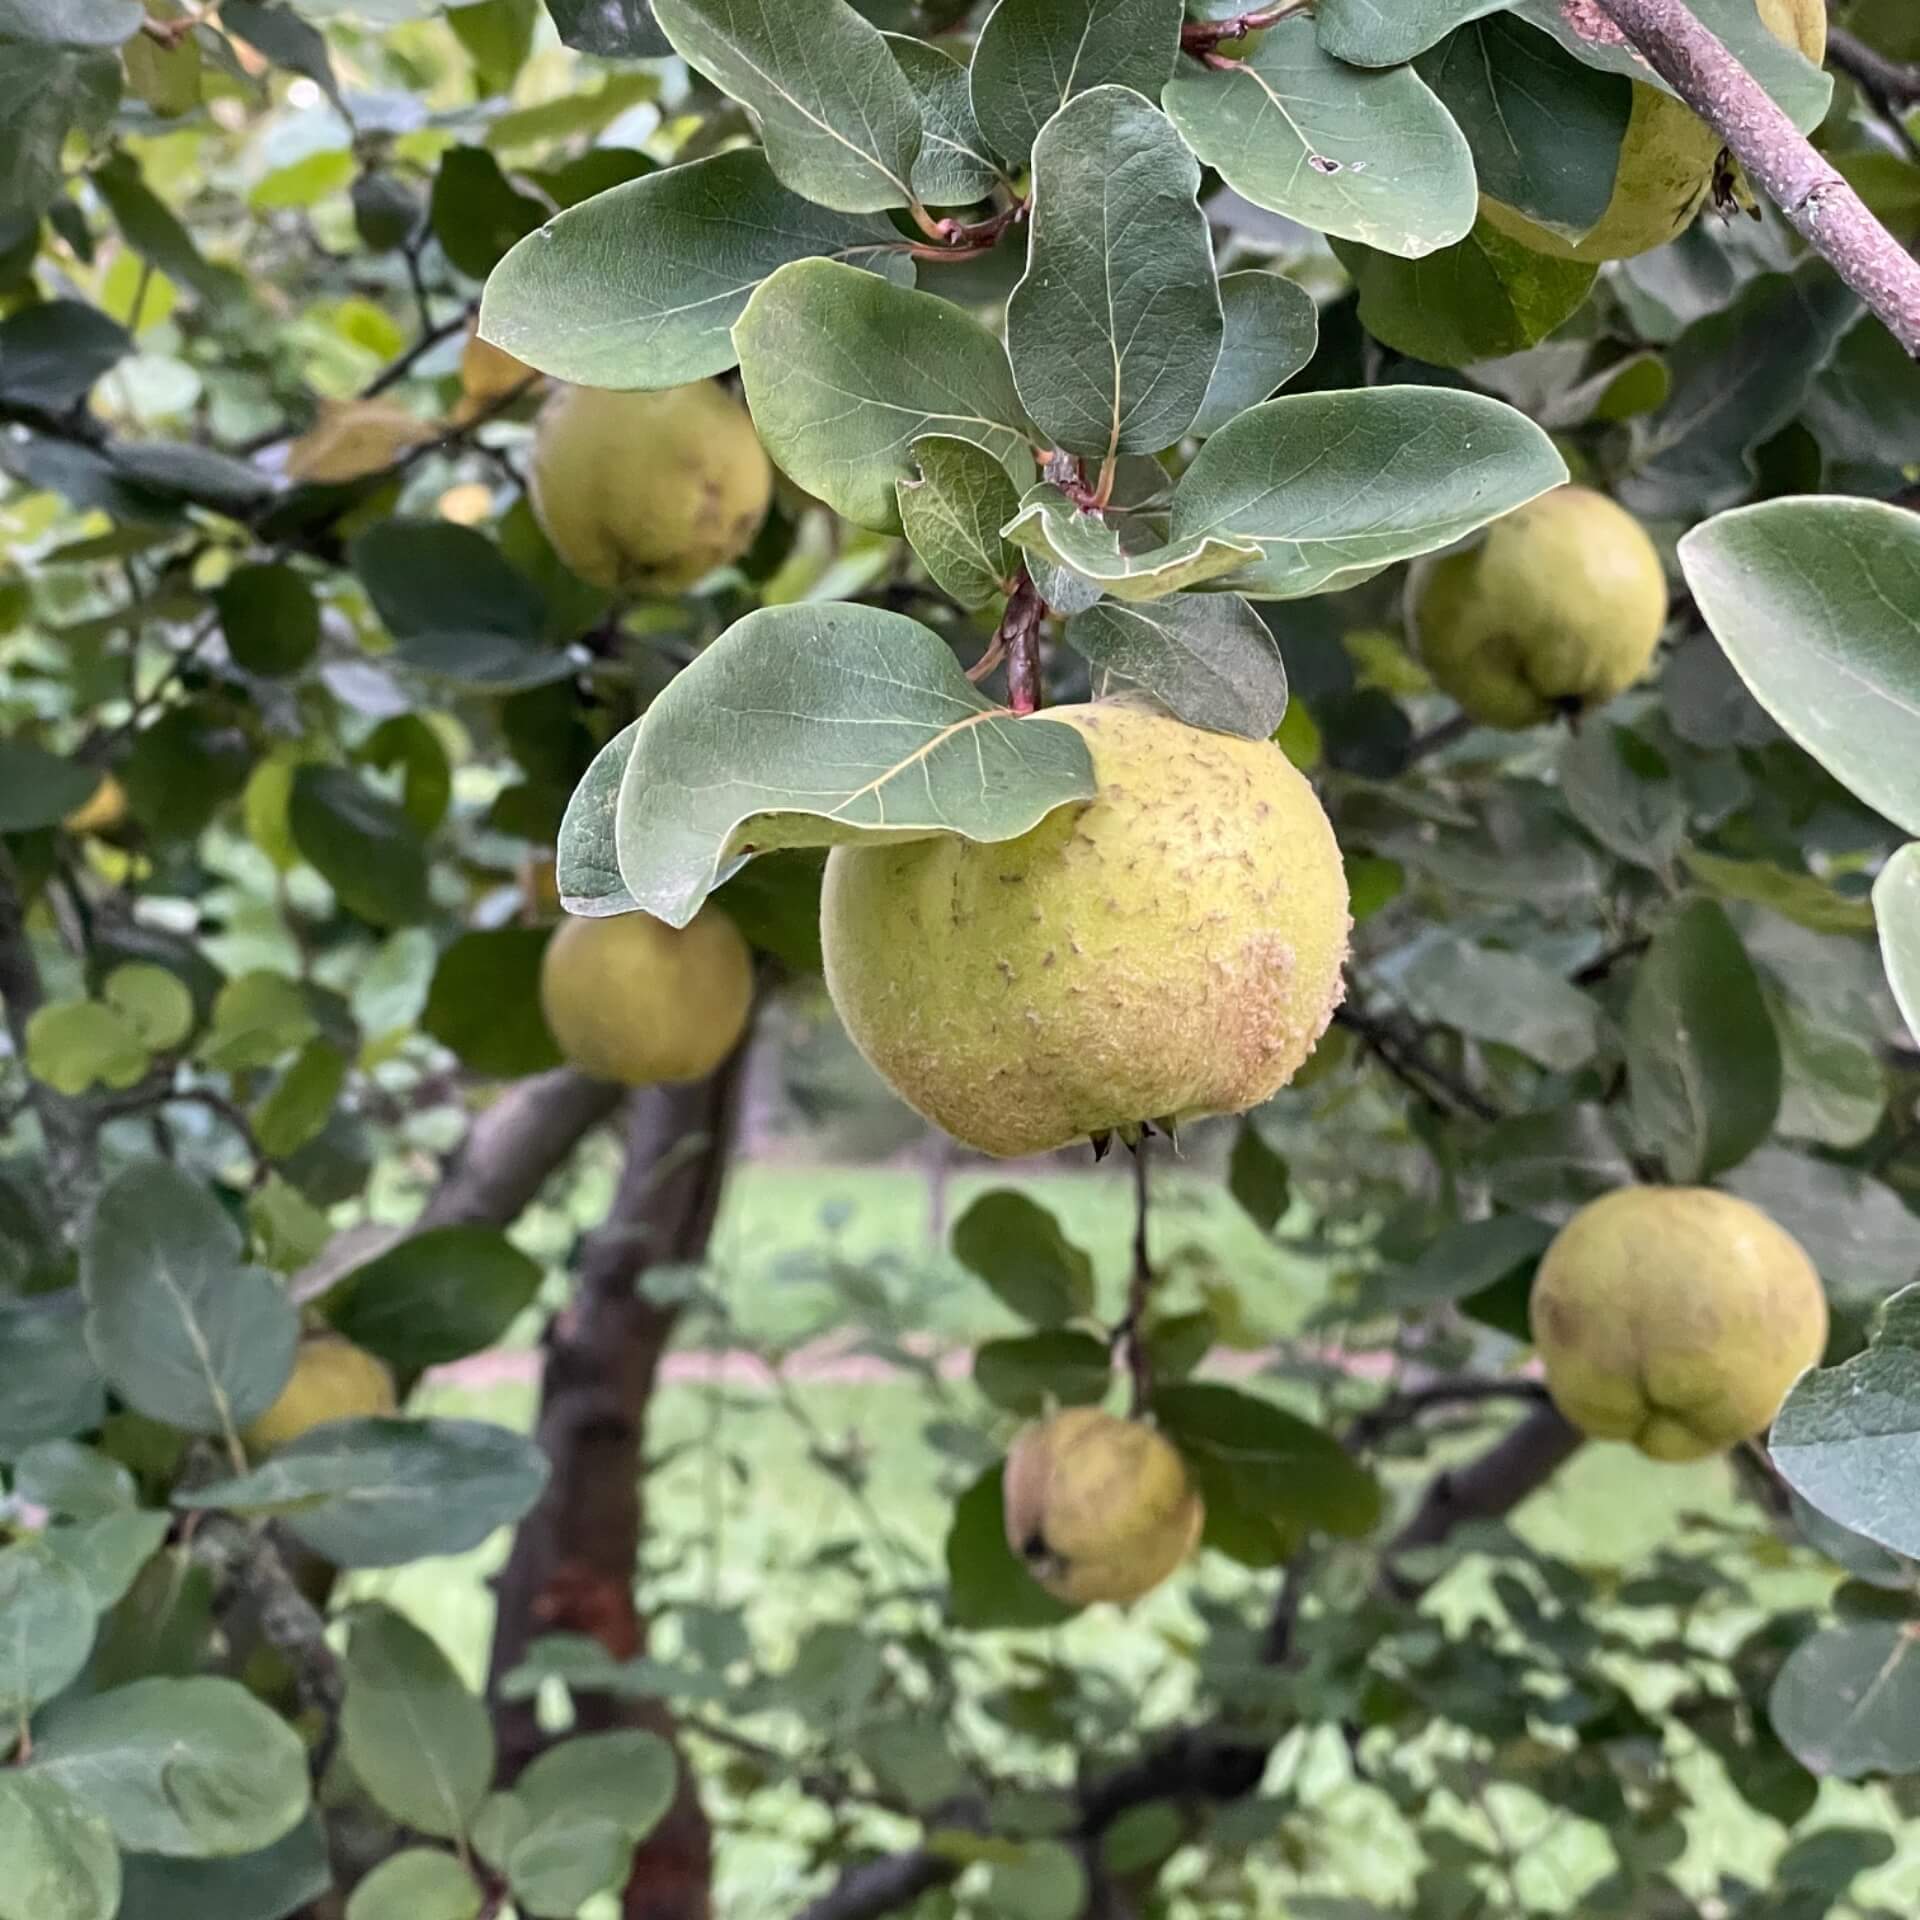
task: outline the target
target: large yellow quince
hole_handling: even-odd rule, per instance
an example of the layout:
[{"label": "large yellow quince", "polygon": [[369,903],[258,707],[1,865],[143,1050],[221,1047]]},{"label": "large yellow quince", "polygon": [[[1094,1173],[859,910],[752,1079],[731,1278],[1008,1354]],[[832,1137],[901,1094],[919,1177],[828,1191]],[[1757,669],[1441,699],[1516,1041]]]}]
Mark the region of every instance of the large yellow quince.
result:
[{"label": "large yellow quince", "polygon": [[1829,1317],[1818,1274],[1801,1246],[1762,1211],[1740,1198],[1709,1189],[1632,1187],[1603,1196],[1578,1212],[1552,1242],[1540,1266],[1530,1300],[1531,1326],[1553,1400],[1569,1421],[1594,1438],[1627,1440],[1655,1459],[1680,1462],[1705,1457],[1766,1431],[1795,1379],[1822,1358]]},{"label": "large yellow quince", "polygon": [[249,1450],[260,1454],[282,1447],[326,1422],[354,1417],[392,1415],[397,1407],[394,1383],[389,1370],[379,1359],[336,1333],[311,1335],[300,1343],[291,1377],[277,1400],[247,1429],[243,1437]]},{"label": "large yellow quince", "polygon": [[[1709,193],[1721,145],[1720,137],[1679,100],[1656,86],[1634,81],[1630,119],[1624,135],[1612,195],[1599,222],[1575,243],[1487,195],[1480,206],[1490,225],[1531,249],[1561,259],[1592,263],[1635,256],[1676,238],[1695,218]],[[1760,18],[1775,38],[1799,51],[1816,66],[1824,60],[1827,33],[1826,0],[1756,0]]]},{"label": "large yellow quince", "polygon": [[640,911],[607,918],[568,918],[546,946],[541,973],[541,1004],[560,1052],[583,1073],[632,1086],[695,1081],[714,1071],[738,1043],[747,1022],[753,991],[751,952],[731,918],[709,906],[680,931]]},{"label": "large yellow quince", "polygon": [[1575,715],[1624,691],[1646,673],[1666,620],[1669,594],[1659,554],[1638,521],[1605,496],[1584,488],[1564,485],[1499,519],[1473,545],[1417,564],[1408,578],[1407,616],[1410,633],[1434,680],[1479,723],[1509,729],[1539,724],[1559,714]]},{"label": "large yellow quince", "polygon": [[531,472],[531,493],[537,516],[560,559],[583,580],[614,593],[676,593],[747,551],[764,519],[772,495],[772,469],[744,407],[726,390],[708,381],[653,392],[617,392],[565,387],[541,411]]},{"label": "large yellow quince", "polygon": [[1030,1154],[1156,1121],[1248,1109],[1285,1084],[1314,1048],[1339,1001],[1350,918],[1341,852],[1312,787],[1273,744],[1197,730],[1142,706],[1120,701],[1059,709],[1022,725],[1068,724],[1086,739],[1099,792],[1091,802],[1059,808],[1022,837],[987,845],[949,834],[905,843],[840,847],[829,856],[822,900],[825,979],[844,1024],[867,1059],[909,1104],[963,1142],[1001,1157]]},{"label": "large yellow quince", "polygon": [[1007,1459],[1003,1484],[1007,1542],[1042,1587],[1068,1604],[1131,1603],[1158,1585],[1185,1561],[1197,1545],[1204,1521],[1204,1505],[1177,1450],[1155,1427],[1090,1408],[1074,1408],[1028,1428],[1017,1439]]}]

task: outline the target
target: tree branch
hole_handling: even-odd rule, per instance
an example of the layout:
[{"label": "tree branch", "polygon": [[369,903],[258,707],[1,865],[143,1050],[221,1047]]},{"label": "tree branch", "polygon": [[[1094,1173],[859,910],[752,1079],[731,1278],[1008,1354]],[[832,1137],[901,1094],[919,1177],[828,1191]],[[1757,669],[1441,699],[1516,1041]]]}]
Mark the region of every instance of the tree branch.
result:
[{"label": "tree branch", "polygon": [[1391,1073],[1435,1111],[1452,1118],[1465,1114],[1490,1123],[1506,1117],[1502,1110],[1463,1079],[1432,1059],[1420,1038],[1401,1032],[1393,1021],[1362,1008],[1350,992],[1348,999],[1334,1011],[1333,1022],[1352,1030]]},{"label": "tree branch", "polygon": [[1920,264],[1898,244],[1834,167],[1819,155],[1754,79],[1681,0],[1593,0],[1639,54],[1721,138],[1748,175],[1772,199],[1796,231],[1823,257],[1886,325],[1907,352],[1920,359]]},{"label": "tree branch", "polygon": [[1920,141],[1906,123],[1906,112],[1920,101],[1920,63],[1904,64],[1888,58],[1856,35],[1839,28],[1829,28],[1828,51],[1831,63],[1850,76],[1915,161],[1920,163]]},{"label": "tree branch", "polygon": [[625,1092],[613,1083],[592,1079],[572,1069],[561,1068],[517,1082],[476,1117],[463,1144],[416,1223],[416,1230],[455,1224],[506,1224],[517,1218],[587,1133],[614,1114]]}]

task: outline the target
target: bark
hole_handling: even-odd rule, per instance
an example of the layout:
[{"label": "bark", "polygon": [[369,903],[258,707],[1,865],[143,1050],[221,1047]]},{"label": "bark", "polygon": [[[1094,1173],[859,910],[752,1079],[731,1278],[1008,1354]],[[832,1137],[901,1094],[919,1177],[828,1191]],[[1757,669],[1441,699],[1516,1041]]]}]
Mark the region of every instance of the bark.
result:
[{"label": "bark", "polygon": [[[651,1266],[701,1260],[722,1190],[741,1066],[739,1053],[715,1077],[692,1087],[651,1089],[631,1097],[625,1166],[607,1220],[580,1246],[573,1299],[549,1329],[537,1436],[553,1467],[547,1492],[517,1532],[510,1560],[497,1583],[498,1616],[490,1670],[502,1786],[509,1785],[545,1745],[532,1703],[500,1700],[498,1685],[544,1633],[587,1633],[621,1660],[644,1650],[647,1630],[633,1593],[645,1519],[643,1480],[646,1412],[677,1312],[643,1298],[637,1280]],[[638,1854],[622,1907],[625,1920],[710,1920],[711,1834],[685,1765],[676,1806]],[[671,1715],[659,1703],[580,1696],[576,1732],[641,1726],[673,1738]]]}]

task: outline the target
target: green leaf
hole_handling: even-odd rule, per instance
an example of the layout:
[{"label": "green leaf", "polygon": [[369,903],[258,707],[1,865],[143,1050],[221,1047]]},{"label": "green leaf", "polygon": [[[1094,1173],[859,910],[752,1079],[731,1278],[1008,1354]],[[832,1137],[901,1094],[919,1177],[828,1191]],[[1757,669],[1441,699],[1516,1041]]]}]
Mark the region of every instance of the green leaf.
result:
[{"label": "green leaf", "polygon": [[467,4],[447,9],[447,24],[474,64],[477,89],[483,96],[507,92],[530,52],[539,14],[537,0],[468,0]]},{"label": "green leaf", "polygon": [[1105,1342],[1077,1330],[1055,1329],[1018,1337],[986,1341],[973,1356],[973,1382],[982,1395],[997,1406],[1021,1415],[1038,1415],[1052,1403],[1072,1406],[1097,1404],[1107,1395],[1113,1380],[1113,1358]]},{"label": "green leaf", "polygon": [[0,1858],[6,1861],[6,1873],[0,1877],[0,1920],[113,1920],[121,1911],[122,1875],[119,1855],[110,1827],[80,1798],[57,1781],[17,1768],[0,1772]]},{"label": "green leaf", "polygon": [[116,1177],[97,1201],[81,1258],[87,1343],[102,1372],[122,1399],[141,1413],[190,1433],[231,1434],[267,1410],[290,1378],[298,1330],[297,1311],[273,1275],[242,1263],[240,1234],[227,1212],[203,1185],[166,1163],[141,1161]]},{"label": "green leaf", "polygon": [[823,257],[866,268],[911,286],[914,270],[906,243],[884,216],[838,214],[782,187],[758,149],[739,149],[644,176],[572,206],[515,246],[489,277],[480,315],[481,335],[540,371],[578,384],[615,389],[668,387],[722,372],[737,362],[731,329],[757,286],[777,268],[798,258]]},{"label": "green leaf", "polygon": [[1079,735],[1053,722],[1016,719],[978,694],[938,637],[905,616],[852,605],[807,605],[760,609],[737,623],[674,679],[646,713],[621,787],[615,826],[621,876],[641,908],[680,927],[750,850],[853,843],[876,831],[896,839],[951,831],[982,842],[1017,838],[1060,805],[1092,797],[1091,764]]},{"label": "green leaf", "polygon": [[105,1384],[81,1335],[79,1301],[71,1293],[16,1301],[0,1295],[0,1460],[15,1459],[34,1444],[86,1431],[98,1425],[105,1412]]},{"label": "green leaf", "polygon": [[952,1624],[967,1631],[991,1628],[1045,1628],[1071,1618],[1074,1610],[1039,1587],[1007,1543],[1003,1498],[1003,1466],[996,1462],[957,1501],[946,1544]]},{"label": "green leaf", "polygon": [[410,666],[461,685],[489,689],[512,689],[536,684],[572,671],[567,657],[545,645],[546,603],[541,591],[505,558],[497,545],[477,530],[443,521],[386,519],[353,542],[351,561],[402,659]]},{"label": "green leaf", "polygon": [[639,736],[640,723],[636,719],[599,750],[569,800],[558,834],[556,852],[556,886],[565,912],[584,917],[602,917],[636,910],[638,905],[621,878],[617,862],[616,825],[619,790]]},{"label": "green leaf", "polygon": [[96,1085],[112,1089],[131,1088],[144,1078],[152,1065],[150,1052],[130,1023],[115,1009],[96,1001],[53,1002],[35,1009],[26,1025],[26,1066],[34,1078],[68,1096],[81,1095]]},{"label": "green leaf", "polygon": [[1089,1886],[1086,1868],[1070,1847],[1053,1839],[1022,1842],[1008,1857],[997,1857],[990,1863],[987,1895],[992,1911],[1008,1920],[1074,1920],[1085,1911]]},{"label": "green leaf", "polygon": [[151,1511],[109,1513],[80,1523],[54,1525],[42,1536],[45,1546],[83,1579],[96,1612],[104,1612],[123,1600],[138,1575],[162,1545],[171,1523],[168,1514]]},{"label": "green leaf", "polygon": [[461,1837],[490,1787],[495,1757],[493,1733],[484,1704],[467,1688],[435,1641],[401,1615],[375,1605],[354,1614],[343,1667],[345,1691],[339,1726],[344,1755],[354,1774],[379,1805],[402,1824],[437,1838]]},{"label": "green leaf", "polygon": [[1771,1130],[1780,1102],[1781,1065],[1778,1041],[1751,963],[1722,907],[1698,897],[1679,906],[1662,925],[1636,971],[1626,1018],[1627,1064],[1634,1126],[1646,1148],[1660,1158],[1671,1181],[1684,1185],[1734,1166],[1764,1141]]},{"label": "green leaf", "polygon": [[1323,0],[1314,15],[1320,44],[1331,57],[1359,67],[1398,66],[1433,46],[1460,25],[1510,5],[1513,0],[1396,0],[1384,6],[1377,0]]},{"label": "green leaf", "polygon": [[1610,204],[1633,100],[1633,84],[1621,75],[1601,72],[1573,58],[1551,38],[1503,13],[1462,30],[1419,63],[1418,69],[1462,129],[1471,150],[1480,191],[1570,239],[1581,238],[1597,224]]},{"label": "green leaf", "polygon": [[342,907],[379,928],[413,924],[425,918],[429,909],[426,849],[404,813],[343,767],[304,764],[294,771],[288,811],[289,826],[298,850],[332,886]]},{"label": "green leaf", "polygon": [[1865,897],[1844,895],[1812,874],[1793,872],[1762,860],[1735,860],[1689,848],[1682,860],[1692,876],[1724,898],[1743,900],[1778,913],[1813,932],[1830,935],[1871,934],[1875,926],[1875,906]]},{"label": "green leaf", "polygon": [[1792,738],[1860,798],[1910,833],[1920,833],[1920,519],[1910,512],[1877,502],[1833,498],[1774,500],[1721,515],[1688,533],[1679,546],[1682,571],[1713,634],[1756,699]]},{"label": "green leaf", "polygon": [[347,1905],[345,1920],[477,1920],[484,1905],[484,1893],[468,1869],[450,1854],[427,1848],[410,1848],[383,1861],[356,1888]]},{"label": "green leaf", "polygon": [[1920,1264],[1914,1252],[1912,1216],[1892,1188],[1852,1167],[1769,1144],[1741,1163],[1720,1183],[1763,1209],[1802,1244],[1822,1276],[1830,1300],[1861,1317],[1878,1308],[1889,1292],[1912,1281]]},{"label": "green leaf", "polygon": [[1886,974],[1910,1033],[1920,1034],[1920,848],[1911,843],[1895,851],[1874,883],[1873,905],[1878,921],[1881,950]]},{"label": "green leaf", "polygon": [[9,1738],[39,1705],[61,1693],[81,1673],[93,1644],[95,1608],[85,1579],[44,1545],[32,1540],[0,1549],[0,1619],[6,1623],[0,1638],[0,1722]]},{"label": "green leaf", "polygon": [[539,995],[540,966],[552,930],[537,927],[500,927],[464,933],[445,949],[436,967],[421,1025],[476,1073],[509,1080],[560,1065],[561,1056],[546,1023]]},{"label": "green leaf", "polygon": [[1774,1683],[1767,1707],[1776,1733],[1798,1760],[1816,1774],[1848,1779],[1881,1773],[1907,1775],[1920,1765],[1920,1633],[1910,1621],[1874,1621],[1839,1625],[1814,1633],[1792,1652]]},{"label": "green leaf", "polygon": [[1098,512],[1082,510],[1054,485],[1045,482],[1028,492],[1019,513],[1003,530],[1007,538],[1030,552],[1068,570],[1123,601],[1153,602],[1258,562],[1262,551],[1253,540],[1224,537],[1204,531],[1168,541],[1157,539],[1155,517],[1136,519],[1116,511],[1111,519]]},{"label": "green leaf", "polygon": [[921,144],[913,166],[911,183],[916,197],[927,207],[967,206],[985,197],[1002,177],[973,113],[969,68],[942,47],[900,34],[887,34],[887,43],[919,102],[923,124]]},{"label": "green leaf", "polygon": [[138,0],[0,0],[0,35],[29,42],[86,47],[117,47],[139,29],[144,15]]},{"label": "green leaf", "polygon": [[1247,270],[1223,275],[1218,279],[1224,319],[1223,339],[1202,406],[1189,431],[1203,438],[1215,433],[1245,409],[1267,399],[1311,361],[1318,342],[1318,310],[1307,289],[1275,272]]},{"label": "green leaf", "polygon": [[912,456],[919,474],[896,481],[898,512],[906,536],[935,583],[967,609],[977,609],[1008,592],[1019,560],[1000,530],[1020,511],[1017,493],[1003,465],[989,452],[972,442],[944,435],[930,435],[913,443]]},{"label": "green leaf", "polygon": [[1520,352],[1546,338],[1584,304],[1599,270],[1593,265],[1553,259],[1522,246],[1482,219],[1463,241],[1414,262],[1340,241],[1333,248],[1359,291],[1361,324],[1376,338],[1401,353],[1440,366],[1459,367]]},{"label": "green leaf", "polygon": [[733,332],[753,422],[771,457],[795,482],[844,516],[881,532],[899,531],[895,483],[913,472],[913,444],[927,435],[952,435],[983,447],[1017,475],[1026,464],[1029,433],[1003,348],[995,338],[947,299],[900,288],[837,261],[802,260],[780,268],[753,293]]},{"label": "green leaf", "polygon": [[996,1297],[1014,1313],[1037,1327],[1053,1328],[1090,1313],[1095,1298],[1091,1257],[1066,1237],[1054,1215],[1022,1192],[998,1189],[975,1198],[952,1228],[953,1256],[987,1284]]},{"label": "green leaf", "polygon": [[62,1519],[85,1520],[129,1510],[137,1503],[132,1477],[121,1463],[89,1447],[61,1438],[36,1445],[20,1453],[14,1465],[13,1491],[18,1496]]},{"label": "green leaf", "polygon": [[1768,1447],[1777,1468],[1793,1489],[1822,1514],[1866,1539],[1909,1557],[1920,1556],[1920,1520],[1910,1499],[1914,1472],[1920,1469],[1920,1287],[1907,1286],[1886,1302],[1869,1347],[1840,1365],[1803,1374],[1777,1415]]},{"label": "green leaf", "polygon": [[1601,1043],[1600,1014],[1594,1000],[1555,971],[1524,954],[1503,951],[1443,935],[1420,946],[1408,967],[1402,990],[1420,1018],[1448,1026],[1476,1039],[1514,1048],[1553,1072],[1571,1072],[1591,1059]]},{"label": "green leaf", "polygon": [[453,267],[473,280],[484,281],[515,244],[539,227],[550,209],[540,200],[512,185],[491,153],[480,147],[454,146],[446,152],[435,175],[429,207],[429,226]]},{"label": "green leaf", "polygon": [[970,81],[974,114],[983,136],[1013,174],[1025,169],[1040,130],[1070,99],[1087,90],[1108,85],[1124,87],[1155,99],[1175,69],[1183,8],[1180,0],[999,0],[980,32],[974,52]]},{"label": "green leaf", "polygon": [[284,974],[260,969],[239,975],[223,984],[216,996],[207,1030],[197,1050],[200,1061],[221,1071],[236,1072],[271,1066],[308,1044],[319,1028],[303,986]]},{"label": "green leaf", "polygon": [[1271,1233],[1289,1207],[1291,1199],[1290,1177],[1286,1161],[1271,1147],[1252,1120],[1242,1118],[1228,1165],[1228,1192],[1263,1233]]},{"label": "green leaf", "polygon": [[1178,593],[1146,604],[1129,605],[1112,598],[1070,618],[1062,637],[1095,667],[1144,688],[1176,716],[1194,726],[1261,739],[1269,738],[1284,718],[1289,694],[1279,646],[1248,601],[1235,594]]},{"label": "green leaf", "polygon": [[416,1420],[357,1418],[327,1423],[275,1452],[265,1464],[237,1478],[173,1495],[175,1505],[278,1516],[305,1543],[338,1566],[385,1566],[465,1551],[523,1515],[539,1496],[549,1474],[545,1457],[529,1440],[491,1423],[445,1419]]},{"label": "green leaf", "polygon": [[672,1805],[676,1793],[678,1769],[673,1749],[662,1737],[648,1731],[624,1730],[569,1738],[537,1757],[515,1783],[514,1793],[538,1825],[566,1817],[606,1820],[635,1843],[652,1833]]},{"label": "green leaf", "polygon": [[630,1872],[635,1843],[613,1820],[563,1813],[535,1827],[514,1845],[507,1858],[507,1875],[517,1907],[535,1920],[572,1920],[586,1900],[622,1887]]},{"label": "green leaf", "polygon": [[1689,828],[1687,798],[1673,779],[1650,768],[1646,746],[1637,736],[1602,719],[1590,719],[1568,740],[1561,753],[1559,773],[1561,793],[1575,820],[1617,859],[1669,876]]},{"label": "green leaf", "polygon": [[269,1160],[285,1160],[320,1134],[327,1126],[348,1076],[349,1062],[346,1055],[327,1041],[316,1039],[309,1042],[250,1116],[255,1140]]},{"label": "green leaf", "polygon": [[1415,258],[1462,239],[1474,224],[1477,202],[1473,160],[1466,139],[1445,108],[1411,66],[1372,72],[1341,64],[1319,49],[1311,16],[1282,21],[1226,71],[1186,61],[1166,88],[1161,103],[1195,154],[1246,199],[1316,230]]},{"label": "green leaf", "polygon": [[545,0],[563,43],[587,53],[615,59],[653,58],[672,52],[671,45],[654,21],[647,0]]},{"label": "green leaf", "polygon": [[1875,1132],[1887,1108],[1887,1073],[1876,1050],[1857,1037],[1824,1025],[1793,1000],[1771,999],[1771,1009],[1783,1056],[1783,1093],[1776,1129],[1782,1136],[1837,1147],[1857,1147]]},{"label": "green leaf", "polygon": [[215,597],[224,636],[235,661],[249,672],[277,677],[298,671],[310,661],[317,650],[321,632],[319,606],[303,575],[282,562],[238,567],[221,586]]},{"label": "green leaf", "polygon": [[1497,1213],[1485,1219],[1457,1224],[1434,1237],[1409,1267],[1385,1275],[1377,1286],[1369,1289],[1369,1303],[1383,1310],[1406,1311],[1462,1302],[1502,1283],[1518,1273],[1529,1276],[1554,1236],[1554,1229],[1542,1220],[1524,1213]]},{"label": "green leaf", "polygon": [[146,1047],[163,1053],[181,1045],[191,1031],[195,1011],[192,993],[177,975],[160,966],[140,961],[116,966],[102,983],[102,999],[124,1019]]},{"label": "green leaf", "polygon": [[756,114],[772,170],[789,189],[821,205],[853,214],[913,205],[910,181],[923,134],[919,103],[881,33],[840,0],[653,0],[656,18],[677,51],[699,72]]},{"label": "green leaf", "polygon": [[310,1802],[305,1750],[293,1729],[238,1684],[223,1678],[146,1679],[68,1704],[47,1715],[37,1732],[32,1771],[76,1791],[108,1821],[119,1844],[126,1850],[192,1858],[246,1854],[271,1845],[294,1827]]},{"label": "green leaf", "polygon": [[99,379],[133,349],[133,339],[119,323],[85,302],[57,298],[24,307],[0,322],[0,400],[61,413],[80,406]]},{"label": "green leaf", "polygon": [[1359,583],[1396,561],[1438,549],[1566,480],[1566,467],[1545,433],[1511,408],[1485,397],[1426,388],[1400,387],[1282,397],[1246,411],[1207,441],[1173,493],[1171,532],[1176,541],[1207,533],[1254,541],[1263,559],[1222,580],[1255,598],[1290,599]]},{"label": "green leaf", "polygon": [[1204,401],[1225,331],[1208,222],[1198,205],[1200,166],[1166,117],[1139,95],[1115,85],[1078,93],[1045,125],[1034,145],[1028,266],[1008,305],[1007,348],[1018,393],[1027,413],[1058,448],[1103,464],[1123,452],[1156,453],[1186,434]]},{"label": "green leaf", "polygon": [[23,741],[0,741],[0,832],[14,833],[57,825],[69,814],[81,807],[101,784],[101,770],[60,756]]},{"label": "green leaf", "polygon": [[60,195],[64,182],[62,156],[68,134],[76,128],[94,136],[104,129],[120,96],[121,64],[112,53],[19,43],[7,45],[5,61],[0,61],[0,206],[36,212]]},{"label": "green leaf", "polygon": [[495,1229],[474,1225],[454,1225],[414,1233],[374,1259],[351,1270],[328,1290],[321,1303],[329,1323],[356,1345],[375,1353],[402,1377],[484,1350],[498,1342],[538,1292],[542,1268]]}]

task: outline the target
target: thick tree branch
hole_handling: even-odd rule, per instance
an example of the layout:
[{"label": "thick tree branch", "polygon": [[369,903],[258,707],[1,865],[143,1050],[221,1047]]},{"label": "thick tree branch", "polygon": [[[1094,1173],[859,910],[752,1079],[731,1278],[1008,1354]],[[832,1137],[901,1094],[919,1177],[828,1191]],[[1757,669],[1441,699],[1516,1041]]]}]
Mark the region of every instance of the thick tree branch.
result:
[{"label": "thick tree branch", "polygon": [[517,1082],[476,1117],[466,1139],[416,1224],[418,1228],[463,1224],[506,1224],[517,1218],[587,1133],[612,1115],[623,1097],[623,1089],[613,1083],[592,1079],[567,1067]]},{"label": "thick tree branch", "polygon": [[1775,203],[1789,222],[1879,317],[1909,354],[1920,358],[1920,266],[1874,216],[1834,166],[1820,156],[1714,34],[1679,0],[1592,0],[1659,75],[1717,132],[1748,175]]}]

